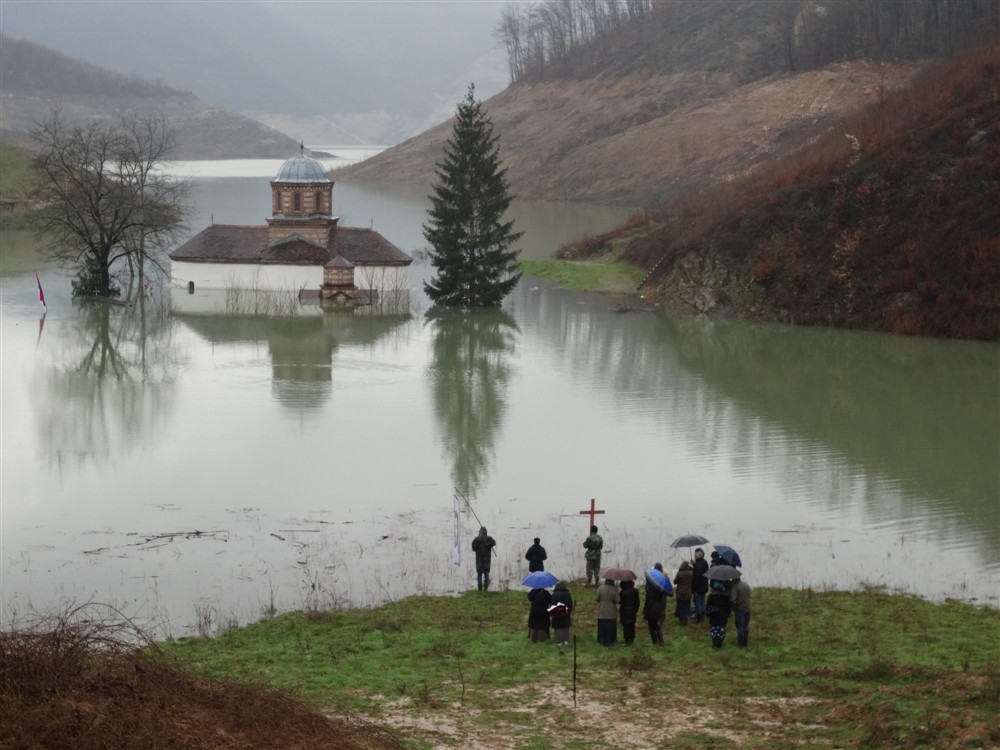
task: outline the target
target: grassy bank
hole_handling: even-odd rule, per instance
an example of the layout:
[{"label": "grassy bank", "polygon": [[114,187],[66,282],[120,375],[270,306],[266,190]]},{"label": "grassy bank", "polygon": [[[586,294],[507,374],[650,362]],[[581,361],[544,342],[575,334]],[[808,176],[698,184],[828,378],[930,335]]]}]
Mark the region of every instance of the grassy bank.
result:
[{"label": "grassy bank", "polygon": [[527,601],[523,591],[443,597],[414,597],[374,609],[291,613],[210,638],[166,642],[165,651],[207,676],[266,682],[295,691],[332,714],[361,715],[394,731],[410,748],[461,746],[541,748],[742,746],[763,748],[822,745],[841,747],[991,747],[1000,742],[996,717],[1000,702],[1000,612],[953,601],[938,606],[914,597],[878,591],[824,592],[763,589],[755,591],[750,648],[737,649],[733,629],[722,651],[712,650],[705,625],[681,627],[669,617],[664,648],[652,648],[642,622],[635,645],[606,649],[594,643],[593,591],[575,584],[577,653],[526,640]]},{"label": "grassy bank", "polygon": [[603,259],[583,261],[563,260],[523,260],[519,262],[519,268],[525,275],[555,282],[561,287],[574,291],[591,291],[607,293],[623,293],[634,294],[643,276],[643,270],[629,264],[613,260]]}]

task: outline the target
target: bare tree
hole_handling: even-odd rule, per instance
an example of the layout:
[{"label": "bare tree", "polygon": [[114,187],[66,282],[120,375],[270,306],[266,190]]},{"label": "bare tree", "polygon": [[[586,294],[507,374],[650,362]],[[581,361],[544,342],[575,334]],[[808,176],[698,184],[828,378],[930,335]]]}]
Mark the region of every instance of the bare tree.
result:
[{"label": "bare tree", "polygon": [[56,110],[47,119],[37,124],[31,135],[41,148],[33,166],[41,178],[38,196],[44,207],[35,218],[36,228],[49,240],[47,253],[54,259],[74,266],[78,275],[73,285],[75,296],[115,297],[119,292],[116,282],[123,272],[138,272],[142,281],[146,261],[163,268],[156,251],[183,226],[183,198],[187,187],[155,173],[155,167],[171,149],[171,138],[162,117],[125,115],[110,124],[69,125]]}]

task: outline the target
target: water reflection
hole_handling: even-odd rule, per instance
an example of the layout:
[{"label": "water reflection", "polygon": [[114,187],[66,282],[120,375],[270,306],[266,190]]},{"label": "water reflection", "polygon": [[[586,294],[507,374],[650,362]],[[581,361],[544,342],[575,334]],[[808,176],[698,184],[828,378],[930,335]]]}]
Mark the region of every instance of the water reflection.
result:
[{"label": "water reflection", "polygon": [[469,497],[475,498],[491,468],[495,443],[499,439],[507,404],[507,394],[512,372],[508,357],[515,351],[520,331],[513,319],[501,310],[469,312],[435,310],[428,313],[427,319],[434,328],[431,365],[428,372],[444,450],[451,462],[451,477],[455,487]]},{"label": "water reflection", "polygon": [[[942,525],[949,515],[961,519],[965,530],[941,528],[943,532],[983,539],[996,559],[1000,552],[1000,474],[996,469],[1000,448],[1000,349],[995,345],[925,339],[906,339],[828,329],[792,329],[781,326],[707,322],[696,318],[666,318],[663,330],[684,364],[736,402],[796,436],[819,442],[875,475],[892,479],[914,498],[902,508],[884,502],[880,494],[869,490],[860,493],[870,518],[875,522],[904,517],[927,517]],[[854,502],[854,493],[830,493],[831,502]]]},{"label": "water reflection", "polygon": [[[709,320],[690,316],[617,314],[613,302],[595,302],[586,295],[533,293],[521,288],[513,300],[527,336],[544,340],[552,363],[583,384],[596,377],[619,415],[638,426],[648,419],[652,438],[663,437],[665,450],[682,450],[718,476],[728,475],[741,483],[740,494],[719,500],[724,516],[747,512],[763,501],[750,488],[764,477],[777,481],[784,503],[806,503],[843,517],[858,509],[867,525],[899,528],[900,537],[933,537],[946,547],[976,549],[987,565],[995,566],[1000,554],[1000,349],[992,344],[892,337],[857,332]],[[771,528],[782,529],[782,518],[774,518]]]},{"label": "water reflection", "polygon": [[405,325],[410,319],[409,315],[384,316],[356,314],[350,311],[328,311],[317,314],[275,318],[214,315],[177,316],[187,327],[212,344],[255,344],[263,341],[267,344],[272,370],[271,386],[273,399],[282,405],[301,414],[315,413],[330,399],[333,383],[332,359],[338,347],[370,346]]},{"label": "water reflection", "polygon": [[60,467],[69,460],[79,463],[113,463],[143,445],[152,444],[170,413],[179,358],[174,343],[172,318],[161,314],[147,314],[142,310],[95,303],[80,305],[78,314],[71,318],[68,329],[52,329],[48,334],[40,324],[39,342],[46,336],[60,336],[58,344],[49,348],[59,352],[61,358],[36,381],[36,400],[39,416],[40,447],[50,466]]}]

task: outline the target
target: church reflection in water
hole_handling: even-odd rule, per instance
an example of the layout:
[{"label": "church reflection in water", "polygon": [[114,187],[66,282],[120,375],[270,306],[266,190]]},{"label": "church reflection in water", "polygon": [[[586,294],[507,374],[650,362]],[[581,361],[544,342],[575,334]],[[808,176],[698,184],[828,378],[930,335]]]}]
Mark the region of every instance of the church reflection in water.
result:
[{"label": "church reflection in water", "polygon": [[211,315],[176,316],[185,326],[210,343],[218,345],[267,344],[272,367],[272,392],[276,401],[294,410],[305,412],[317,410],[328,401],[332,392],[332,359],[335,351],[353,347],[369,347],[405,327],[411,315],[358,315],[348,310],[323,312],[319,314],[284,317],[242,317]]}]

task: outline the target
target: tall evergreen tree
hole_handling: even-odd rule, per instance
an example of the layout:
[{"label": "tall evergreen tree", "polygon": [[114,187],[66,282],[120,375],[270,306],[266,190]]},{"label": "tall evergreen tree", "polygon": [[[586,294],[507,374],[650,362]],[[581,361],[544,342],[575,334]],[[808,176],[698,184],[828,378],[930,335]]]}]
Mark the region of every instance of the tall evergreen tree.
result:
[{"label": "tall evergreen tree", "polygon": [[437,165],[437,181],[433,188],[428,222],[423,225],[424,236],[431,245],[430,260],[436,271],[435,277],[423,287],[434,304],[465,308],[498,307],[520,278],[516,263],[519,249],[511,249],[523,233],[513,230],[514,222],[503,219],[513,197],[509,192],[504,170],[500,169],[498,138],[493,135],[493,126],[479,102],[474,99],[474,86],[470,84],[466,97],[458,106],[452,135],[445,146],[445,157]]}]

